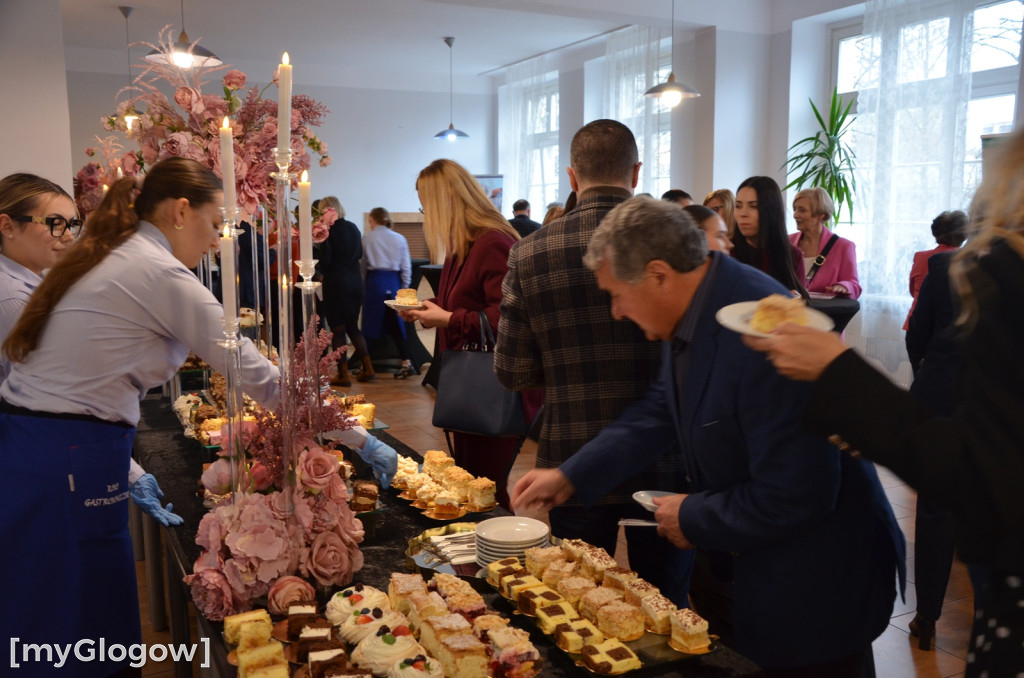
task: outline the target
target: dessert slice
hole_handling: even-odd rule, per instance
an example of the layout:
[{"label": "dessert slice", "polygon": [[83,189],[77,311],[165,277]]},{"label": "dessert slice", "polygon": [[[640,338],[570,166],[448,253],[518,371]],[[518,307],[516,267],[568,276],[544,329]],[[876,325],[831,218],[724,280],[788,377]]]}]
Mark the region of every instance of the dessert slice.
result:
[{"label": "dessert slice", "polygon": [[[246,625],[254,623],[261,627],[272,628],[271,619],[266,609],[260,609],[229,616],[224,618],[224,638],[226,642],[235,645],[240,644],[242,627]],[[269,629],[265,638],[269,639],[270,635]]]},{"label": "dessert slice", "polygon": [[584,665],[596,673],[607,675],[616,675],[641,668],[642,664],[636,654],[620,641],[609,639],[600,644],[584,646],[582,652]]},{"label": "dessert slice", "polygon": [[379,493],[379,488],[375,483],[368,481],[355,481],[353,484],[353,496],[350,502],[351,509],[356,512],[364,512],[376,509]]},{"label": "dessert slice", "polygon": [[420,643],[430,655],[440,658],[439,654],[442,641],[452,636],[459,635],[472,635],[472,626],[465,618],[457,614],[447,614],[433,617],[423,620],[420,629]]},{"label": "dessert slice", "polygon": [[241,675],[241,671],[239,671],[239,678],[290,678],[290,667],[286,661],[284,664],[275,664],[252,669],[249,669],[248,673],[243,677]]},{"label": "dessert slice", "polygon": [[427,584],[421,575],[416,574],[392,573],[388,588],[388,596],[392,607],[403,614],[407,613],[410,609],[409,596],[416,591],[427,592]]},{"label": "dessert slice", "polygon": [[395,300],[397,304],[405,306],[415,306],[419,305],[417,297],[417,290],[412,288],[402,288],[397,290],[396,296]]},{"label": "dessert slice", "polygon": [[531,575],[526,575],[507,582],[505,585],[506,596],[513,601],[517,601],[520,594],[527,589],[543,586],[542,581]]},{"label": "dessert slice", "polygon": [[571,605],[563,601],[544,606],[537,609],[537,623],[543,633],[551,635],[559,624],[573,621],[579,619],[579,615]]},{"label": "dessert slice", "polygon": [[288,663],[284,655],[282,643],[273,641],[267,644],[237,651],[238,663],[238,675],[243,678],[256,669],[280,665],[287,667]]},{"label": "dessert slice", "polygon": [[506,567],[520,568],[522,567],[517,557],[509,557],[493,562],[487,565],[487,581],[494,586],[500,585],[500,578],[497,576],[499,571]]},{"label": "dessert slice", "polygon": [[561,580],[556,587],[557,592],[568,602],[577,607],[582,596],[589,591],[597,588],[597,585],[590,579],[582,577],[573,576]]},{"label": "dessert slice", "polygon": [[474,480],[474,476],[466,470],[457,466],[453,466],[445,469],[442,476],[442,483],[444,487],[457,496],[459,503],[466,503],[469,499],[469,483]]},{"label": "dessert slice", "polygon": [[469,590],[457,592],[452,594],[447,597],[446,601],[451,612],[463,616],[467,621],[471,621],[481,615],[486,613],[486,605],[481,595],[470,588]]},{"label": "dessert slice", "polygon": [[539,652],[529,639],[529,634],[524,630],[512,627],[492,630],[489,635],[490,653],[490,664],[495,672],[495,676],[505,676],[509,678],[531,678],[539,673],[541,661],[541,657]]},{"label": "dessert slice", "polygon": [[542,578],[545,570],[552,562],[564,560],[563,555],[563,550],[559,547],[556,546],[552,547],[533,547],[525,550],[525,564],[526,568],[531,574],[540,579]]},{"label": "dessert slice", "polygon": [[489,633],[493,629],[504,628],[508,626],[508,620],[495,614],[484,614],[473,620],[472,627],[473,633],[483,642],[488,642]]},{"label": "dessert slice", "polygon": [[623,593],[618,590],[602,587],[591,589],[580,598],[579,605],[579,609],[581,616],[597,624],[597,613],[600,608],[609,603],[623,600]]},{"label": "dessert slice", "polygon": [[529,574],[521,565],[517,564],[504,567],[497,571],[494,583],[500,594],[504,592],[504,585],[508,582],[514,579],[520,578]]},{"label": "dessert slice", "polygon": [[317,620],[303,627],[296,641],[296,657],[299,663],[306,663],[311,648],[315,647],[319,643],[332,640],[334,627],[328,620]]},{"label": "dessert slice", "polygon": [[655,633],[666,635],[671,632],[671,616],[678,607],[670,600],[659,593],[645,597],[642,601],[641,609],[645,619],[645,624],[648,629]]},{"label": "dessert slice", "polygon": [[604,578],[604,572],[608,569],[617,567],[616,561],[603,548],[594,547],[583,552],[582,557],[582,565],[580,569],[580,576],[588,577],[592,579],[596,582],[601,582]]},{"label": "dessert slice", "polygon": [[433,617],[448,614],[448,607],[441,595],[434,591],[429,592],[416,591],[409,597],[410,609],[408,615],[410,626],[414,633],[418,632],[424,620]]},{"label": "dessert slice", "polygon": [[487,675],[488,658],[487,649],[473,634],[449,636],[442,641],[439,650],[438,657],[444,669],[444,675],[448,678],[481,678]]},{"label": "dessert slice", "polygon": [[537,608],[564,600],[558,593],[546,586],[542,585],[530,589],[524,590],[519,596],[517,602],[518,609],[525,614],[535,616]]},{"label": "dessert slice", "polygon": [[661,591],[654,585],[641,578],[639,578],[626,582],[624,590],[625,601],[635,606],[640,607],[643,599],[650,595],[657,594]]},{"label": "dessert slice", "polygon": [[577,654],[582,651],[583,646],[598,644],[605,640],[603,633],[589,621],[584,619],[579,619],[560,624],[555,628],[554,638],[558,647],[567,652]]},{"label": "dessert slice", "polygon": [[297,640],[302,629],[306,625],[315,621],[317,607],[315,602],[309,601],[302,601],[288,606],[287,627],[287,634],[290,641]]},{"label": "dessert slice", "polygon": [[468,506],[473,510],[480,510],[493,508],[496,504],[496,486],[495,481],[485,477],[481,477],[473,480],[468,483]]},{"label": "dessert slice", "polygon": [[558,583],[563,580],[574,575],[576,571],[576,564],[567,561],[563,559],[558,559],[548,564],[543,573],[542,581],[546,586],[557,590]]},{"label": "dessert slice", "polygon": [[424,654],[419,654],[412,657],[407,657],[396,662],[387,674],[388,678],[444,678],[443,668],[437,660]]},{"label": "dessert slice", "polygon": [[455,465],[454,460],[444,452],[439,450],[431,450],[424,453],[424,457],[423,472],[427,474],[436,481],[440,482],[444,469]]},{"label": "dessert slice", "polygon": [[609,588],[624,590],[627,582],[637,579],[638,576],[636,572],[629,569],[616,566],[616,567],[607,568],[604,572],[603,581],[602,585]]},{"label": "dessert slice", "polygon": [[707,653],[710,647],[710,639],[708,635],[708,623],[696,613],[687,608],[677,610],[671,614],[671,645],[679,651],[694,654]]},{"label": "dessert slice", "polygon": [[348,665],[347,653],[344,647],[319,650],[314,650],[309,652],[307,664],[310,678],[323,678],[325,674],[328,670],[342,671],[346,669]]},{"label": "dessert slice", "polygon": [[608,638],[613,638],[623,641],[629,641],[638,639],[644,635],[644,618],[640,609],[621,601],[613,601],[602,606],[596,611],[598,629]]},{"label": "dessert slice", "polygon": [[443,490],[434,496],[434,514],[438,516],[457,516],[460,511],[460,503],[458,495],[448,490]]},{"label": "dessert slice", "polygon": [[585,549],[591,548],[591,545],[580,539],[564,539],[560,545],[565,555],[567,561],[574,562],[582,560],[582,554]]}]

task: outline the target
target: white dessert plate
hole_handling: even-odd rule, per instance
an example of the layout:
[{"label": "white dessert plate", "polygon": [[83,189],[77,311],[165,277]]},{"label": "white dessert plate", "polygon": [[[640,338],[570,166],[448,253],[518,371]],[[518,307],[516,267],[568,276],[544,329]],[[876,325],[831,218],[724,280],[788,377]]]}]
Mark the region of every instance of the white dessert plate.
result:
[{"label": "white dessert plate", "polygon": [[546,538],[549,533],[549,527],[541,521],[529,518],[516,516],[504,516],[483,521],[477,524],[477,538],[492,544],[515,544],[532,543]]},{"label": "white dessert plate", "polygon": [[[726,328],[742,334],[758,337],[769,337],[769,334],[753,330],[750,325],[751,320],[759,302],[755,300],[728,305],[718,310],[715,317],[718,322]],[[807,308],[807,326],[817,330],[828,331],[833,329],[834,323],[830,317],[815,309]]]},{"label": "white dessert plate", "polygon": [[394,310],[421,310],[425,308],[422,304],[411,305],[399,304],[395,299],[389,299],[384,301],[385,305]]},{"label": "white dessert plate", "polygon": [[654,512],[657,510],[657,506],[653,503],[652,499],[656,497],[661,497],[674,496],[676,493],[665,491],[637,491],[632,496],[635,501],[636,501],[649,511]]}]

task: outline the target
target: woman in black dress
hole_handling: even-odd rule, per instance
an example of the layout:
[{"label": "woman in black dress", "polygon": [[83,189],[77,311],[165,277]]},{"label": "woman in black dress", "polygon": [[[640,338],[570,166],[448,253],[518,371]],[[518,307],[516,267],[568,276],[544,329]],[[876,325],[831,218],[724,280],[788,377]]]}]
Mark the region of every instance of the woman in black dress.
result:
[{"label": "woman in black dress", "polygon": [[[345,337],[348,336],[355,350],[355,357],[362,362],[369,357],[366,341],[358,325],[358,319],[364,296],[364,289],[360,266],[360,261],[363,255],[361,234],[357,226],[345,218],[345,211],[337,197],[329,196],[320,200],[318,205],[320,209],[334,208],[340,217],[331,225],[328,237],[320,247],[318,269],[322,273],[323,305],[325,317],[333,334],[332,347],[337,348],[345,344]],[[347,387],[352,385],[345,356],[338,360],[338,374],[331,382],[336,385]]]}]

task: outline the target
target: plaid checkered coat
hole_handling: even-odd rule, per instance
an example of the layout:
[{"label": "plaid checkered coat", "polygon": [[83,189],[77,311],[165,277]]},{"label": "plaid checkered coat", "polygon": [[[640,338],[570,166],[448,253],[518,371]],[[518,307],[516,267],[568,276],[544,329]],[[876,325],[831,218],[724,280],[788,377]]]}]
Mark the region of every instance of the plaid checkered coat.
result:
[{"label": "plaid checkered coat", "polygon": [[[631,195],[624,189],[604,187],[585,191],[572,211],[513,246],[508,261],[509,270],[503,282],[495,368],[500,381],[513,391],[544,387],[544,418],[539,442],[537,466],[543,468],[557,467],[643,395],[656,376],[661,356],[661,343],[648,341],[634,322],[613,320],[608,295],[598,288],[594,275],[581,262],[592,235],[605,214]],[[680,491],[683,474],[680,456],[674,445],[651,469],[611,492],[601,503],[626,503],[635,489],[662,489]]]}]

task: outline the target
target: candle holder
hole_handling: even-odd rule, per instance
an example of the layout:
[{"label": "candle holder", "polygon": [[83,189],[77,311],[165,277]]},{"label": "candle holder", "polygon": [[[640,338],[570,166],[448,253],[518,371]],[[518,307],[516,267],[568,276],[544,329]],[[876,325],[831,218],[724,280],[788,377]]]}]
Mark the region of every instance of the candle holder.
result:
[{"label": "candle holder", "polygon": [[222,435],[221,445],[227,452],[231,473],[232,505],[239,505],[250,485],[245,453],[243,422],[244,409],[241,364],[241,351],[242,341],[239,336],[239,324],[237,319],[222,319],[224,339],[217,343],[225,349],[226,357],[225,383],[226,435]]},{"label": "candle holder", "polygon": [[[319,356],[315,352],[317,327],[311,327],[311,321],[315,315],[316,291],[322,284],[312,280],[315,273],[315,266],[318,260],[313,259],[308,261],[297,260],[294,262],[298,268],[303,280],[296,285],[302,292],[302,309],[303,327],[310,330],[311,337],[304,343],[305,353],[302,357],[305,361],[306,373],[316,384],[320,385],[319,362]],[[309,423],[311,430],[321,433],[319,387],[309,390],[308,410],[311,414]]]},{"label": "candle holder", "polygon": [[230,208],[224,207],[220,208],[222,214],[223,222],[227,229],[227,232],[233,237],[237,238],[242,232],[237,226],[238,211],[237,207]]},{"label": "candle holder", "polygon": [[281,461],[283,468],[281,479],[282,497],[285,501],[284,511],[289,514],[294,512],[291,488],[291,471],[294,464],[296,409],[296,388],[293,361],[295,338],[292,304],[294,283],[292,267],[287,264],[293,260],[292,253],[291,218],[288,203],[293,175],[289,172],[292,156],[291,149],[274,148],[275,158],[278,170],[272,174],[276,181],[276,206],[277,228],[276,250],[278,266],[278,307],[280,391],[281,404],[280,410],[282,438]]}]

